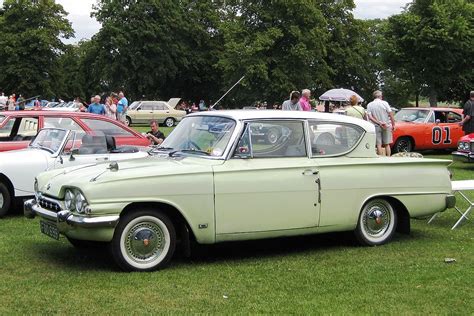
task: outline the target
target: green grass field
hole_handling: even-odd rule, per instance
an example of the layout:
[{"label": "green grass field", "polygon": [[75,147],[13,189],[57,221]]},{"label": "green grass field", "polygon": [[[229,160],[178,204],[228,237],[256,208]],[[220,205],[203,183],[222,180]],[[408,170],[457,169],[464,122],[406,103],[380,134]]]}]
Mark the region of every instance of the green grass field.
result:
[{"label": "green grass field", "polygon": [[[329,234],[304,237],[232,243],[196,247],[191,258],[175,258],[168,269],[151,273],[125,273],[118,271],[106,251],[78,251],[65,240],[55,241],[40,233],[38,220],[28,220],[19,215],[12,215],[0,221],[0,314],[84,314],[211,313],[348,314],[472,314],[474,310],[474,221],[467,222],[454,231],[449,230],[459,216],[451,209],[439,216],[433,223],[427,224],[426,220],[412,220],[412,235],[396,235],[391,243],[378,247],[360,247],[355,245],[351,233]],[[451,168],[455,179],[474,179],[474,164],[455,163]],[[445,263],[444,258],[456,258],[456,263]],[[450,155],[437,155],[444,159]]]}]

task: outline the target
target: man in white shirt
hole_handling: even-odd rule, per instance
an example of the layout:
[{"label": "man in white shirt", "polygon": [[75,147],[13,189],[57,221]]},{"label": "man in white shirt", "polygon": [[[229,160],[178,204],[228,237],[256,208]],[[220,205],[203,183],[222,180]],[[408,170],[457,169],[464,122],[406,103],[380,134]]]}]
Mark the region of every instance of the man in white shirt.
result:
[{"label": "man in white shirt", "polygon": [[395,127],[395,122],[394,118],[393,113],[388,103],[382,99],[382,92],[378,90],[373,93],[374,101],[370,102],[367,107],[367,113],[370,121],[375,125],[376,133],[376,139],[377,153],[382,156],[390,156],[391,154],[390,144],[393,140],[393,136],[392,134]]},{"label": "man in white shirt", "polygon": [[5,109],[8,99],[4,94],[3,91],[0,96],[0,109]]}]

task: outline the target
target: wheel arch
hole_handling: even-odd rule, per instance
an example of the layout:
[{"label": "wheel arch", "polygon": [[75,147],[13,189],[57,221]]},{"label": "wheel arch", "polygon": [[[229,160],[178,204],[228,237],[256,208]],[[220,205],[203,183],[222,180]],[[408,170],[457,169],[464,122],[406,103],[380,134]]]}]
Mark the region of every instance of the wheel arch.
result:
[{"label": "wheel arch", "polygon": [[416,144],[417,144],[414,137],[410,135],[401,135],[394,140],[393,144],[392,149],[396,149],[396,146],[395,146],[398,140],[402,138],[407,138],[412,142],[413,148],[412,150],[416,150]]},{"label": "wheel arch", "polygon": [[13,184],[7,176],[2,173],[0,173],[0,182],[5,184],[7,187],[10,193],[12,200],[14,200],[15,196],[15,190]]},{"label": "wheel arch", "polygon": [[160,211],[167,215],[172,222],[175,226],[176,234],[178,242],[181,242],[182,248],[186,255],[189,255],[190,251],[190,245],[191,241],[197,241],[196,237],[189,222],[182,213],[177,207],[167,203],[163,202],[135,202],[128,205],[121,211],[120,218],[127,214],[137,209],[144,208],[149,208]]},{"label": "wheel arch", "polygon": [[365,205],[370,201],[376,199],[383,199],[390,203],[396,213],[397,217],[397,223],[396,232],[406,234],[410,234],[410,218],[408,210],[404,204],[399,200],[395,197],[390,195],[378,195],[374,196],[371,196],[365,200],[361,208],[361,211]]}]

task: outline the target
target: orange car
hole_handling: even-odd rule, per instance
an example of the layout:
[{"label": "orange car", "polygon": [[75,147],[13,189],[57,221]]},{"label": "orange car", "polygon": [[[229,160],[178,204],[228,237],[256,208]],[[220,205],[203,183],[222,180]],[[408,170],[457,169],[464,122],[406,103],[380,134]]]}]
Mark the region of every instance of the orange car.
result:
[{"label": "orange car", "polygon": [[392,152],[409,152],[415,150],[442,149],[456,149],[458,141],[464,134],[461,127],[458,123],[462,120],[462,109],[452,108],[404,108],[395,114],[396,126],[393,136]]}]

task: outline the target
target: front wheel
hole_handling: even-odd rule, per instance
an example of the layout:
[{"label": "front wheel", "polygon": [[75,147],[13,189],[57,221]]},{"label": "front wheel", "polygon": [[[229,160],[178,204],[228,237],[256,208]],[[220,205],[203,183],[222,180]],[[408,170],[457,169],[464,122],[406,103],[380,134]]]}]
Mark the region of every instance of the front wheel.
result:
[{"label": "front wheel", "polygon": [[112,254],[116,262],[120,268],[126,271],[152,271],[166,267],[173,255],[176,245],[176,235],[174,225],[166,215],[161,212],[152,210],[140,210],[125,215],[120,221],[116,228],[111,245]]},{"label": "front wheel", "polygon": [[10,207],[11,203],[11,196],[7,186],[4,183],[0,182],[0,217],[2,217],[6,215]]},{"label": "front wheel", "polygon": [[389,202],[383,199],[373,199],[365,204],[361,211],[356,229],[355,234],[359,242],[364,245],[372,246],[385,244],[392,238],[396,228],[397,219],[395,211]]},{"label": "front wheel", "polygon": [[126,116],[126,118],[125,122],[127,126],[131,126],[132,122],[130,117],[128,116]]},{"label": "front wheel", "polygon": [[394,147],[394,151],[395,153],[404,152],[410,152],[414,149],[413,142],[409,137],[399,137],[395,143]]},{"label": "front wheel", "polygon": [[164,122],[165,126],[168,127],[173,127],[175,124],[175,120],[172,118],[167,118]]}]

